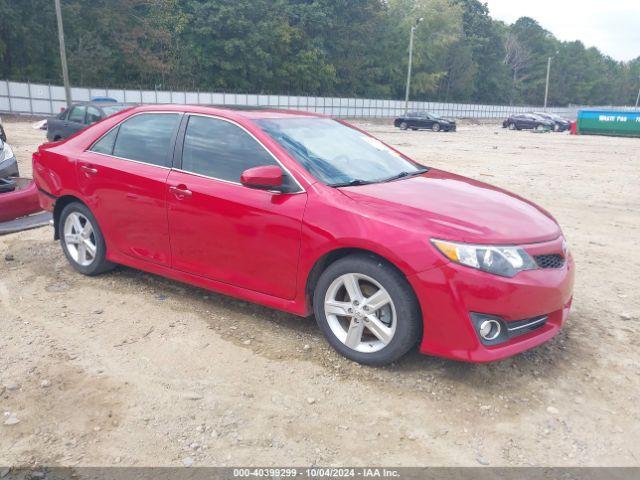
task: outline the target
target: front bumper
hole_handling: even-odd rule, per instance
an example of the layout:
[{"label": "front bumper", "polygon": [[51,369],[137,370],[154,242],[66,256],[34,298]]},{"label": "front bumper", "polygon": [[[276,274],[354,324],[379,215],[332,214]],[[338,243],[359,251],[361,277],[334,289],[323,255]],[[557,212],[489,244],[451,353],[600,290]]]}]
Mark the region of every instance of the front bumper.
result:
[{"label": "front bumper", "polygon": [[[422,309],[424,326],[423,338],[419,348],[422,353],[459,360],[474,362],[488,362],[503,359],[542,344],[557,334],[568,315],[572,300],[574,276],[574,263],[569,253],[562,267],[524,271],[511,278],[501,277],[453,263],[447,264],[409,277]],[[507,325],[518,325],[525,320],[546,316],[546,322],[537,328],[496,345],[483,345],[470,318],[472,313],[498,317]],[[532,256],[561,252],[563,239],[559,238],[554,241],[523,246]]]}]

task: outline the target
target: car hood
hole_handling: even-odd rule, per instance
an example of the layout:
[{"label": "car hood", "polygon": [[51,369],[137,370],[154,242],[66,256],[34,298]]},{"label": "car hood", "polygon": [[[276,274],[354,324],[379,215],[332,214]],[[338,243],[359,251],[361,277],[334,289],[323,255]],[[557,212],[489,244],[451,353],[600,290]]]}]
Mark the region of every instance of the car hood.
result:
[{"label": "car hood", "polygon": [[414,227],[422,224],[430,236],[445,239],[484,244],[523,244],[541,242],[557,238],[561,233],[560,227],[550,214],[533,203],[506,191],[483,183],[435,169],[431,169],[423,175],[390,182],[341,188],[342,192],[374,215],[381,215]]}]

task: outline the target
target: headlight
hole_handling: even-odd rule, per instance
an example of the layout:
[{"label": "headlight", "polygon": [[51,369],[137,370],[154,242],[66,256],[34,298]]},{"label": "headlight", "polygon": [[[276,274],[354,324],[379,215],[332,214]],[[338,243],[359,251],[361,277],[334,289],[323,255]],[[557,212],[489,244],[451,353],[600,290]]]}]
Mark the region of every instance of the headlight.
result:
[{"label": "headlight", "polygon": [[531,257],[522,248],[507,246],[499,246],[477,245],[458,243],[432,239],[432,242],[437,249],[450,260],[454,262],[490,273],[507,277],[514,277],[519,271],[536,269],[537,266]]},{"label": "headlight", "polygon": [[10,159],[14,157],[14,154],[12,148],[7,143],[3,142],[0,139],[0,163]]}]

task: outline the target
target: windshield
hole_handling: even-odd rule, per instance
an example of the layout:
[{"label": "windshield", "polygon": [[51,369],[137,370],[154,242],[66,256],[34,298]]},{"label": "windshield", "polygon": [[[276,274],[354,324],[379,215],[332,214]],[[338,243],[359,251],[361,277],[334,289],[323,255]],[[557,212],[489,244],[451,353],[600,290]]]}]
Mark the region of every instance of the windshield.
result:
[{"label": "windshield", "polygon": [[120,111],[130,107],[130,105],[113,105],[109,106],[103,106],[101,107],[107,117],[114,114]]},{"label": "windshield", "polygon": [[318,180],[330,186],[358,185],[381,182],[425,172],[427,169],[402,156],[377,140],[334,120],[319,118],[287,118],[257,120],[258,125],[285,149],[306,169]]}]

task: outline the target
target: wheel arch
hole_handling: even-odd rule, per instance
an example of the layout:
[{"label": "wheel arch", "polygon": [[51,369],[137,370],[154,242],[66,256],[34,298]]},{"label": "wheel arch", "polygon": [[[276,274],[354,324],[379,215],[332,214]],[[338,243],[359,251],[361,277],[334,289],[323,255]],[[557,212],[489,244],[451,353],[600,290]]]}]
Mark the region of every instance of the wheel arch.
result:
[{"label": "wheel arch", "polygon": [[59,239],[59,222],[61,214],[64,208],[71,203],[77,202],[89,208],[82,200],[75,196],[71,195],[64,195],[56,199],[53,212],[54,232],[54,239],[57,240]]},{"label": "wheel arch", "polygon": [[317,283],[321,275],[330,265],[347,256],[357,254],[363,254],[380,260],[390,266],[400,274],[406,281],[415,296],[415,292],[405,273],[398,265],[388,258],[370,249],[359,247],[339,247],[325,253],[317,259],[307,275],[305,287],[305,294],[306,306],[309,312],[313,312],[313,294]]}]

